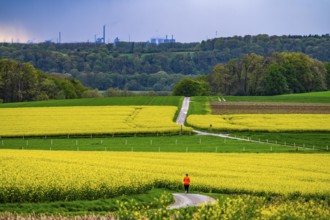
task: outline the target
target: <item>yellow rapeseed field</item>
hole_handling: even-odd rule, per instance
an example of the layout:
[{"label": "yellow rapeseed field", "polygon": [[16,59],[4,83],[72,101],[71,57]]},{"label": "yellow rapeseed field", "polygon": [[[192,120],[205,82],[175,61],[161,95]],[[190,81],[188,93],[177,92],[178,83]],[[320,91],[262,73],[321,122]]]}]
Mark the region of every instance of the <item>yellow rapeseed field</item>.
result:
[{"label": "yellow rapeseed field", "polygon": [[128,194],[144,191],[153,187],[169,187],[178,189],[182,187],[182,180],[185,173],[189,173],[191,180],[191,189],[196,190],[226,192],[245,192],[255,194],[266,193],[288,194],[297,192],[303,194],[317,194],[330,195],[330,154],[245,154],[187,153],[146,153],[124,152],[76,152],[52,151],[4,150],[0,150],[0,202],[40,201],[57,200],[92,199],[116,196],[124,193]]},{"label": "yellow rapeseed field", "polygon": [[238,130],[242,131],[246,130],[255,131],[330,131],[330,114],[237,114],[233,115],[191,115],[187,118],[187,122],[190,126],[207,129],[212,125],[212,128],[216,129],[227,130]]},{"label": "yellow rapeseed field", "polygon": [[169,132],[175,132],[180,130],[180,126],[173,122],[173,118],[177,108],[172,106],[108,106],[86,107],[62,107],[6,108],[0,109],[0,119],[1,123],[0,130],[0,136],[45,135],[88,134],[101,134],[124,133],[146,133]]}]

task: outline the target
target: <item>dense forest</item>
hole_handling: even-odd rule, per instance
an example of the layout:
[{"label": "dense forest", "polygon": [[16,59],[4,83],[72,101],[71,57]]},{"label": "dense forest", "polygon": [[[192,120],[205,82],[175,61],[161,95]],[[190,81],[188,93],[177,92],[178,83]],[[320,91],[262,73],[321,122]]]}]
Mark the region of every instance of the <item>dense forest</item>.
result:
[{"label": "dense forest", "polygon": [[31,101],[53,99],[61,99],[78,98],[90,95],[91,91],[82,85],[78,80],[71,78],[67,78],[60,75],[52,75],[46,74],[41,71],[36,69],[30,63],[21,63],[11,60],[2,59],[0,62],[0,102],[10,102]]},{"label": "dense forest", "polygon": [[128,42],[119,42],[115,45],[111,44],[79,43],[71,43],[59,44],[51,43],[29,44],[15,44],[4,43],[0,44],[0,58],[13,59],[22,62],[29,62],[36,68],[48,73],[58,73],[70,76],[80,80],[84,85],[101,90],[112,88],[132,90],[139,90],[170,91],[179,80],[186,76],[203,75],[210,73],[215,65],[228,62],[232,59],[241,58],[246,54],[252,53],[263,56],[276,52],[302,52],[320,61],[330,62],[330,38],[328,34],[320,36],[316,35],[310,36],[274,36],[262,35],[242,37],[238,36],[212,39],[198,43],[167,43],[156,45],[148,43]]}]

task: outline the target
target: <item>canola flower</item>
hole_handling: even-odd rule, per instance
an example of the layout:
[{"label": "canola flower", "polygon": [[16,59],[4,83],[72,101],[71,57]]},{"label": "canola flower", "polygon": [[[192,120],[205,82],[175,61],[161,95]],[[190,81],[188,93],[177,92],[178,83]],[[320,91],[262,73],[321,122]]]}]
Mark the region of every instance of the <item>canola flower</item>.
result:
[{"label": "canola flower", "polygon": [[[180,126],[173,122],[173,117],[178,107],[170,106],[102,106],[92,107],[80,106],[78,107],[70,107],[16,108],[8,108],[0,109],[0,119],[1,123],[0,132],[0,136],[11,136],[56,135],[79,134],[104,134],[127,133],[141,133],[176,132],[181,130]],[[184,128],[184,130],[189,130],[189,128]]]},{"label": "canola flower", "polygon": [[330,131],[330,114],[236,114],[234,115],[190,115],[187,119],[187,123],[192,126],[200,128],[207,129],[212,125],[212,128],[222,130],[256,131]]},{"label": "canola flower", "polygon": [[191,177],[191,189],[204,191],[244,193],[253,194],[276,194],[287,195],[291,194],[316,195],[322,195],[329,196],[330,190],[330,154],[239,154],[191,153],[167,153],[107,152],[32,151],[26,150],[0,150],[0,202],[47,201],[87,199],[109,198],[119,195],[143,192],[155,187],[165,187],[175,189],[182,188],[182,175],[188,172]]}]

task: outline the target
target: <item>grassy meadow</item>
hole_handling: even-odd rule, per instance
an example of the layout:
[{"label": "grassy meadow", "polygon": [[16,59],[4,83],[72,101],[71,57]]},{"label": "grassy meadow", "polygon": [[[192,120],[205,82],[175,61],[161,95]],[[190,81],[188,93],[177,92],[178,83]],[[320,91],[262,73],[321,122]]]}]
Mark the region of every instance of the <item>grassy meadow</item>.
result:
[{"label": "grassy meadow", "polygon": [[175,106],[180,107],[182,103],[183,97],[175,96],[135,96],[131,97],[120,97],[98,98],[88,98],[76,99],[56,100],[38,101],[32,102],[28,102],[6,103],[0,104],[0,108],[11,108],[34,107],[51,107],[74,106],[134,106],[138,105],[145,106]]},{"label": "grassy meadow", "polygon": [[308,103],[330,103],[330,91],[324,91],[320,92],[315,92],[296,94],[289,94],[273,96],[225,96],[224,98],[228,101],[232,101],[259,102],[287,102]]},{"label": "grassy meadow", "polygon": [[[257,143],[211,136],[187,135],[171,135],[167,134],[156,136],[125,136],[116,135],[113,137],[109,136],[99,137],[92,136],[83,138],[80,136],[59,137],[35,138],[2,138],[0,141],[0,149],[36,150],[49,150],[56,151],[60,150],[77,151],[96,151],[149,152],[192,152],[227,153],[239,152],[246,153],[268,153],[299,152],[318,153],[326,151],[326,147],[322,145],[322,140],[316,146],[314,143],[314,151],[312,143],[302,148],[304,144],[298,145],[298,141],[294,146],[294,142],[288,142],[284,143],[283,139],[272,140],[260,139],[261,143]],[[267,144],[266,141],[274,143],[272,144]]]}]

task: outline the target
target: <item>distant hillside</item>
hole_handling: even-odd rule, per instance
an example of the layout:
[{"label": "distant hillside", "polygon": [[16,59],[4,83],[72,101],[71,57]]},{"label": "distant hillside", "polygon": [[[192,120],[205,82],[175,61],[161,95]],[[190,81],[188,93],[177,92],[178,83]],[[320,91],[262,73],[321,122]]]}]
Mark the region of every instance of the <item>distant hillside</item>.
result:
[{"label": "distant hillside", "polygon": [[33,44],[12,44],[4,43],[0,44],[0,58],[6,58],[24,62],[29,62],[37,68],[49,73],[69,74],[78,79],[88,86],[102,90],[114,88],[133,90],[144,90],[167,91],[172,90],[175,83],[186,75],[204,75],[209,73],[216,64],[227,62],[234,58],[241,58],[244,54],[253,53],[260,55],[265,55],[275,52],[302,52],[320,61],[330,62],[330,35],[319,36],[275,36],[261,35],[253,36],[218,38],[196,43],[169,43],[157,45],[145,43],[131,42],[118,42],[115,47],[111,44],[78,43],[58,44],[51,43]]}]

